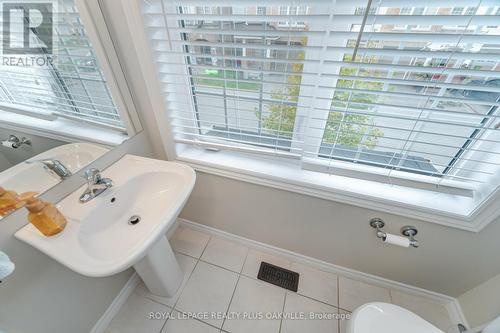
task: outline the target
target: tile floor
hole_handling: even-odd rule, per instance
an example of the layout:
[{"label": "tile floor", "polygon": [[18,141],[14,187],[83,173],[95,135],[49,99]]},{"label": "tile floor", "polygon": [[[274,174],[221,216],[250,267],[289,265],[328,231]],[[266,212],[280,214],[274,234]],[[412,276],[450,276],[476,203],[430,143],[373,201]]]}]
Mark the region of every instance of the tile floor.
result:
[{"label": "tile floor", "polygon": [[[170,298],[161,297],[150,294],[141,282],[108,327],[107,333],[196,333],[200,332],[213,333],[221,332],[240,333],[293,333],[297,332],[332,333],[345,333],[346,320],[338,320],[339,316],[348,314],[361,304],[372,301],[392,302],[411,310],[445,331],[452,325],[447,310],[443,305],[424,298],[354,280],[288,260],[272,254],[261,252],[233,242],[184,227],[179,227],[170,240],[185,276],[177,295]],[[300,276],[298,293],[291,292],[256,279],[261,260],[299,272]],[[326,317],[328,319],[304,319],[296,316],[312,313]],[[278,318],[281,313],[288,314],[288,318]],[[191,316],[196,313],[196,319]]]}]

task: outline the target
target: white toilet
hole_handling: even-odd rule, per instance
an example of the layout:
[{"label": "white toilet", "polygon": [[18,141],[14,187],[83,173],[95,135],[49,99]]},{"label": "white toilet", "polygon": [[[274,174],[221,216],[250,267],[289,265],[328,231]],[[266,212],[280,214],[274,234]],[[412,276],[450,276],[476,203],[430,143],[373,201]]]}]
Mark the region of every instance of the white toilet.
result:
[{"label": "white toilet", "polygon": [[347,333],[435,333],[445,333],[422,318],[410,311],[397,305],[379,302],[365,304],[356,309],[352,314],[347,326]]},{"label": "white toilet", "polygon": [[483,329],[482,333],[496,333],[500,332],[500,317],[498,317],[490,323]]}]

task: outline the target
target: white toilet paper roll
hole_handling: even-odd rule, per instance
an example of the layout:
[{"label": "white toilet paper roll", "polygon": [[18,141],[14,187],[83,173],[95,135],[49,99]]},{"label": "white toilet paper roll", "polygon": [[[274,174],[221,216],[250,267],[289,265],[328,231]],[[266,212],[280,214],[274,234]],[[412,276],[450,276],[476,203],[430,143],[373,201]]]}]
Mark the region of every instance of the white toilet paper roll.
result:
[{"label": "white toilet paper roll", "polygon": [[0,250],[0,280],[3,280],[13,272],[15,268],[15,265],[11,262],[9,257],[4,253]]},{"label": "white toilet paper roll", "polygon": [[383,240],[384,242],[395,245],[408,248],[410,245],[410,240],[406,237],[404,237],[396,235],[391,234],[387,234],[385,238]]}]

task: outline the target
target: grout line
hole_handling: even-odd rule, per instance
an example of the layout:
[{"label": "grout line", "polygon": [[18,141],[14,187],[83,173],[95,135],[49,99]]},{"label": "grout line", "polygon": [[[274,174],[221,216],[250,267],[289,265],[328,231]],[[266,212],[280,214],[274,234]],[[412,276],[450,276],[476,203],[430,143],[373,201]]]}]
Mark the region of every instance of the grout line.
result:
[{"label": "grout line", "polygon": [[[201,258],[209,244],[211,239],[215,236],[205,233],[210,236],[199,258],[194,257],[191,255],[180,252],[180,254],[188,256],[197,260],[197,265],[200,261],[207,264],[212,265],[225,270],[229,272],[241,275],[256,281],[262,281],[251,275],[243,274],[243,269],[248,259],[251,248],[242,243],[248,250],[240,272],[237,272],[213,263],[206,261]],[[336,275],[337,283],[337,305],[333,305],[304,294],[297,292],[295,293],[301,296],[309,299],[337,309],[345,311],[352,312],[351,310],[347,310],[340,307],[340,279],[338,274],[333,273],[316,268],[321,271],[326,273],[330,273]],[[286,260],[290,263],[289,267],[284,267],[290,270],[294,261],[291,260],[277,254],[270,253],[261,251],[257,249],[253,249],[266,254],[270,254],[279,258]],[[281,287],[270,284],[275,287],[283,289],[287,292],[291,292],[286,289]],[[315,267],[305,265],[308,267]],[[239,275],[238,282],[239,282],[240,277]],[[232,241],[237,244],[239,243]],[[298,263],[304,265],[306,264]]]},{"label": "grout line", "polygon": [[225,267],[203,260],[199,259],[199,261],[209,265],[214,266],[218,268],[222,269],[228,272],[239,275],[241,274],[237,272],[229,269]]},{"label": "grout line", "polygon": [[[192,275],[198,264],[199,260],[197,260],[194,266],[186,280],[186,282],[183,287],[181,285],[182,289],[179,293],[179,295],[174,303],[171,308],[170,314],[171,314],[176,310],[175,308],[185,289]],[[168,318],[163,325],[160,331],[161,332],[165,326],[168,320]]]},{"label": "grout line", "polygon": [[[232,273],[238,274],[256,281],[264,282],[267,283],[272,286],[278,288],[288,291],[287,289],[258,279],[255,277],[251,275],[247,275],[242,273],[244,265],[245,265],[246,261],[248,258],[248,252],[247,254],[244,263],[241,269],[240,273],[234,271],[222,266],[200,259],[198,259],[199,261],[225,270]],[[339,309],[340,309],[338,301],[338,294],[337,297],[337,305],[331,304],[308,295],[303,294],[299,292],[295,293],[299,295],[314,301],[316,301],[325,305]],[[338,287],[338,275],[337,277],[337,289]],[[348,311],[350,312],[351,311],[343,309],[341,310]],[[194,258],[196,257],[191,257]]]},{"label": "grout line", "polygon": [[[199,258],[194,257],[190,255],[180,252],[177,252],[197,260],[196,264],[186,282],[186,286],[195,270],[200,262],[206,263],[207,264],[212,265],[238,275],[238,279],[237,284],[239,281],[240,274],[228,269],[205,261],[201,259],[207,248],[213,236],[208,234],[209,238],[205,245]],[[215,328],[221,332],[223,331],[222,329],[225,319],[223,321],[221,327],[214,326],[214,325],[203,321],[193,317],[191,318],[200,322]],[[181,297],[183,291],[184,293],[185,285],[183,290],[177,299],[172,308],[172,312],[175,311],[185,313],[187,313],[176,308],[177,304]],[[233,294],[231,298],[230,305],[234,294],[235,290],[233,290]],[[166,323],[166,321],[162,328],[162,330]],[[235,287],[236,290],[237,283]],[[229,305],[227,311],[229,310]]]},{"label": "grout line", "polygon": [[[338,301],[338,275],[337,277],[337,305],[333,305],[331,304],[307,295],[303,294],[299,292],[293,292],[296,293],[296,294],[314,301],[316,301],[325,305],[339,309],[340,309]],[[249,278],[253,280],[268,283],[268,284],[277,288],[283,289],[288,292],[292,292],[287,289],[258,279],[258,278],[248,275],[241,273],[242,276]],[[300,284],[300,279],[299,282]]]},{"label": "grout line", "polygon": [[[220,328],[214,325],[207,322],[201,320],[195,317],[189,316],[187,316],[191,319],[199,322],[209,326],[218,330],[221,331],[225,332]],[[188,315],[188,313],[183,311],[178,310],[174,310],[177,312],[182,313],[186,315]],[[167,331],[166,333],[168,333]]]},{"label": "grout line", "polygon": [[[338,314],[339,316],[340,314],[340,279],[338,275],[337,274],[337,303],[339,307]],[[341,320],[337,320],[337,328],[338,333],[341,333]]]},{"label": "grout line", "polygon": [[187,256],[196,260],[198,260],[200,259],[192,255],[181,252],[177,250],[173,249],[174,253],[177,253],[182,255]]},{"label": "grout line", "polygon": [[[324,305],[338,309],[340,309],[339,307],[325,302],[317,299],[310,296],[306,295],[296,292],[293,292],[296,294],[302,297],[315,301]],[[290,292],[292,292],[291,290]]]},{"label": "grout line", "polygon": [[[240,281],[241,275],[242,274],[238,274],[238,277],[237,282],[234,288],[233,292],[231,296],[231,298],[226,310],[226,314],[228,313],[232,303],[236,290]],[[220,329],[222,330],[223,327],[226,321],[226,318],[224,318]]]},{"label": "grout line", "polygon": [[248,247],[253,250],[276,256],[292,262],[295,262],[330,273],[358,281],[385,288],[403,292],[430,300],[446,306],[452,302],[456,302],[456,298],[424,289],[402,283],[397,281],[391,280],[338,265],[333,264],[274,246],[240,236],[205,225],[190,221],[182,218],[178,218],[179,223],[183,226],[210,235],[217,236]]},{"label": "grout line", "polygon": [[172,307],[173,310],[177,310],[176,308],[177,304],[181,297],[183,292],[184,292],[185,288],[189,282],[190,279],[198,265],[199,261],[198,259],[194,267],[186,281],[186,285],[183,288],[183,289],[179,295],[179,296],[175,302],[174,303]]},{"label": "grout line", "polygon": [[337,304],[340,309],[341,304],[340,303],[340,278],[338,274],[337,277]]},{"label": "grout line", "polygon": [[200,255],[198,259],[201,260],[202,257],[206,250],[208,246],[208,245],[214,236],[209,234],[207,234],[209,237],[205,245],[204,246],[204,247],[201,254]]},{"label": "grout line", "polygon": [[[318,302],[330,307],[336,308],[338,314],[341,310],[346,313],[352,313],[352,310],[342,308],[340,303],[341,297],[340,292],[342,288],[340,281],[342,277],[383,288],[389,290],[390,302],[393,303],[393,291],[403,291],[415,297],[420,297],[436,303],[440,305],[445,305],[444,300],[438,300],[436,295],[418,293],[409,286],[401,289],[398,283],[390,284],[387,282],[374,281],[363,276],[353,276],[348,272],[332,270],[328,269],[323,266],[313,264],[317,261],[310,259],[314,263],[297,260],[269,249],[263,245],[265,249],[246,242],[236,236],[233,238],[226,235],[220,235],[216,233],[210,233],[211,229],[207,231],[197,229],[195,224],[192,226],[188,224],[185,227],[204,233],[209,237],[199,258],[195,258],[190,255],[179,252],[184,255],[191,257],[197,260],[197,266],[200,261],[206,264],[214,266],[225,270],[234,274],[238,274],[238,279],[226,311],[228,312],[234,300],[235,293],[242,275],[253,280],[262,282],[252,275],[248,275],[243,273],[245,265],[248,263],[250,252],[253,250],[274,256],[284,260],[290,263],[290,270],[294,262],[327,273],[335,274],[337,283],[337,304],[333,305],[298,292],[296,294],[316,302]],[[223,239],[247,247],[246,255],[240,270],[237,272],[210,262],[200,259],[206,251],[209,244],[212,239],[219,236]],[[285,297],[283,305],[283,312],[285,306],[286,298],[289,291],[285,290]],[[340,333],[341,327],[341,322],[339,319],[337,327]],[[221,328],[216,328],[223,332],[222,328],[226,321],[224,317]],[[280,332],[282,327],[283,317],[280,322]],[[285,289],[278,286],[272,285],[276,288]],[[447,311],[450,319],[449,311]]]},{"label": "grout line", "polygon": [[[285,292],[283,304],[282,311],[282,315],[284,312],[285,306],[288,293],[287,289]],[[277,332],[281,333],[282,326],[283,322],[283,316],[280,321],[279,331]]]},{"label": "grout line", "polygon": [[[215,266],[236,274],[243,274],[241,273],[242,271],[244,266],[245,260],[246,262],[246,257],[241,269],[239,270],[241,271],[234,271],[225,267],[219,265],[202,259],[201,258],[197,258],[191,255],[180,252],[174,250],[174,252],[178,253],[182,255],[187,256],[201,262]],[[245,255],[248,256],[248,253]]]},{"label": "grout line", "polygon": [[[238,279],[234,289],[229,303],[226,311],[226,315],[228,313],[232,303],[236,290],[240,281],[242,275],[241,273],[248,257],[249,251],[248,246],[247,248],[247,253],[246,253],[244,261],[239,273],[238,274]],[[226,321],[226,318],[224,318],[223,321],[221,328],[220,327],[221,332],[222,332],[224,325]]]},{"label": "grout line", "polygon": [[239,274],[241,275],[243,271],[243,269],[248,259],[249,254],[250,250],[250,248],[246,246],[245,246],[247,250],[246,253],[245,258],[243,262],[243,264],[240,270]]}]

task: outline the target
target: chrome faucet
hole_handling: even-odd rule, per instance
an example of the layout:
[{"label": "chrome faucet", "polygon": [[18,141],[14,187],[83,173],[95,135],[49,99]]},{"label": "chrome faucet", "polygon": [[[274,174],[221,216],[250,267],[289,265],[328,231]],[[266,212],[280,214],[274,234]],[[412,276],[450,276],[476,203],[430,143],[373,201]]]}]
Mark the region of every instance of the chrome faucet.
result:
[{"label": "chrome faucet", "polygon": [[98,196],[109,188],[113,186],[112,180],[108,178],[102,178],[99,169],[91,168],[85,171],[85,177],[87,181],[87,188],[84,193],[80,196],[79,200],[82,204],[88,202]]},{"label": "chrome faucet", "polygon": [[25,162],[29,164],[34,163],[38,163],[36,162],[43,164],[45,168],[55,174],[62,180],[66,179],[72,175],[72,173],[60,160],[54,159],[44,159],[42,160],[35,160],[27,161]]},{"label": "chrome faucet", "polygon": [[16,149],[22,146],[23,145],[31,145],[31,141],[29,138],[23,137],[20,139],[15,135],[11,134],[7,140],[3,142],[9,144],[9,146],[15,149]]}]

